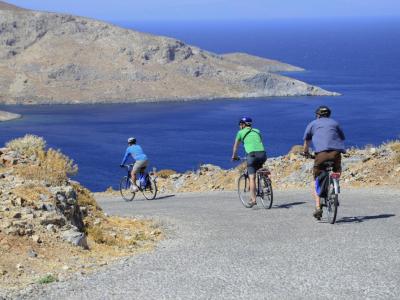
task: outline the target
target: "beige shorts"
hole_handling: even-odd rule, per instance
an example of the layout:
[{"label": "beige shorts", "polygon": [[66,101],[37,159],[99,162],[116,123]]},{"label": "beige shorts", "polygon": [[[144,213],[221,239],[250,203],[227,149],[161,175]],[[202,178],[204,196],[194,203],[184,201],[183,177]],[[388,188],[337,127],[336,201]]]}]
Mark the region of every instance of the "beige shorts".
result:
[{"label": "beige shorts", "polygon": [[135,174],[145,170],[148,164],[148,160],[138,160],[140,161],[136,161],[133,166],[131,172]]}]

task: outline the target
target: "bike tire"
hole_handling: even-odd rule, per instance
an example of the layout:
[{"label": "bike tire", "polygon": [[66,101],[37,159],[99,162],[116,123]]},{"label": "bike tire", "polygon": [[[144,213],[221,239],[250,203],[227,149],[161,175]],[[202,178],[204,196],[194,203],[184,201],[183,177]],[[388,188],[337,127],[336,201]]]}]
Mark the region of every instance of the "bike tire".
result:
[{"label": "bike tire", "polygon": [[326,200],[326,205],[327,219],[330,224],[334,224],[336,220],[338,208],[338,196],[335,192],[334,185],[332,181],[329,186],[328,193]]},{"label": "bike tire", "polygon": [[251,200],[250,185],[249,176],[245,174],[243,174],[239,177],[238,182],[238,195],[240,200],[244,207],[249,208],[252,206],[249,204]]},{"label": "bike tire", "polygon": [[141,190],[143,195],[147,200],[151,200],[155,199],[155,198],[157,194],[157,185],[155,179],[148,178],[150,179],[147,180],[149,180],[148,184],[145,188]]},{"label": "bike tire", "polygon": [[271,209],[273,202],[273,192],[271,180],[267,177],[263,176],[260,176],[259,182],[260,188],[260,193],[259,197],[261,201],[262,205],[265,209]]},{"label": "bike tire", "polygon": [[122,197],[125,201],[132,201],[134,198],[136,193],[131,190],[132,182],[132,181],[128,176],[124,176],[121,180],[119,185],[120,193]]}]

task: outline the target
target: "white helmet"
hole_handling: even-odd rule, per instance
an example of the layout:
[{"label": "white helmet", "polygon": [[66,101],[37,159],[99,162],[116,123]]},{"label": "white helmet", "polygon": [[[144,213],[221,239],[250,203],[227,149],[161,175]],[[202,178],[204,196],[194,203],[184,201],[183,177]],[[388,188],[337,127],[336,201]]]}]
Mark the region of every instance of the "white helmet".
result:
[{"label": "white helmet", "polygon": [[128,144],[131,144],[136,143],[136,138],[134,137],[129,137],[128,140]]}]

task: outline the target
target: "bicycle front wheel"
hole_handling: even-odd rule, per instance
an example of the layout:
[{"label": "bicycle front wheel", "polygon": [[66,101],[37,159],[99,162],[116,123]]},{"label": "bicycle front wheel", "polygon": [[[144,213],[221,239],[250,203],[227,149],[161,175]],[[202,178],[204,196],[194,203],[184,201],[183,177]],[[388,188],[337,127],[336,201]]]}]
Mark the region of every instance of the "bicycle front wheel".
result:
[{"label": "bicycle front wheel", "polygon": [[148,179],[148,183],[146,187],[147,188],[142,189],[142,192],[144,196],[147,200],[151,200],[155,199],[155,198],[157,194],[157,188],[156,181],[153,179]]},{"label": "bicycle front wheel", "polygon": [[135,196],[135,192],[133,192],[132,188],[131,188],[133,184],[131,179],[127,176],[125,176],[121,179],[120,184],[120,193],[122,197],[125,201],[131,201],[133,200]]},{"label": "bicycle front wheel", "polygon": [[327,215],[327,219],[330,224],[334,224],[336,220],[338,207],[338,196],[339,195],[335,194],[334,184],[331,182],[329,186],[328,192],[326,200],[326,204],[327,208],[326,207]]},{"label": "bicycle front wheel", "polygon": [[249,204],[251,200],[250,185],[249,177],[247,174],[243,174],[239,177],[238,184],[238,192],[239,198],[243,205],[244,206],[247,208],[251,207],[251,205]]},{"label": "bicycle front wheel", "polygon": [[264,176],[260,176],[259,181],[260,195],[259,195],[262,204],[265,209],[269,209],[272,207],[273,199],[273,193],[271,181],[268,177]]}]

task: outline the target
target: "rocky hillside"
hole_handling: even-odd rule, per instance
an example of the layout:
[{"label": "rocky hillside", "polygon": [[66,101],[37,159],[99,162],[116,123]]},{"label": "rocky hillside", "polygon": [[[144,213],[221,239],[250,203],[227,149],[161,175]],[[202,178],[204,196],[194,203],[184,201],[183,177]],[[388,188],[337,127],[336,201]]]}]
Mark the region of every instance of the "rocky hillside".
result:
[{"label": "rocky hillside", "polygon": [[338,95],[305,83],[272,73],[276,71],[298,71],[298,68],[275,61],[258,58],[243,54],[217,55],[171,38],[161,37],[129,30],[91,19],[62,14],[19,10],[0,1],[0,99],[0,103],[18,103],[25,104],[48,103],[78,103],[179,100],[279,96],[316,95]]},{"label": "rocky hillside", "polygon": [[[343,172],[341,178],[341,186],[346,187],[395,186],[400,187],[400,141],[385,144],[378,147],[371,146],[364,149],[349,149],[342,159]],[[210,165],[203,165],[195,172],[189,172],[182,174],[177,173],[171,170],[163,170],[158,173],[158,182],[162,191],[171,192],[211,191],[216,190],[237,190],[236,181],[240,174],[244,169],[246,165],[242,164],[236,168],[228,170],[224,170],[216,166]],[[302,146],[295,146],[288,155],[268,159],[265,165],[271,172],[271,176],[274,188],[279,189],[298,188],[309,187],[312,177],[313,160],[306,159],[299,154],[302,150]]]},{"label": "rocky hillside", "polygon": [[28,284],[37,283],[42,284],[57,280],[64,280],[76,273],[87,273],[120,257],[152,249],[154,242],[160,238],[161,232],[158,226],[149,221],[106,216],[97,204],[89,191],[76,182],[67,177],[77,171],[77,166],[68,158],[58,151],[46,148],[43,139],[29,135],[8,143],[6,147],[0,149],[0,299],[4,296],[3,291],[17,289]]}]

